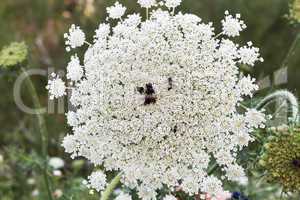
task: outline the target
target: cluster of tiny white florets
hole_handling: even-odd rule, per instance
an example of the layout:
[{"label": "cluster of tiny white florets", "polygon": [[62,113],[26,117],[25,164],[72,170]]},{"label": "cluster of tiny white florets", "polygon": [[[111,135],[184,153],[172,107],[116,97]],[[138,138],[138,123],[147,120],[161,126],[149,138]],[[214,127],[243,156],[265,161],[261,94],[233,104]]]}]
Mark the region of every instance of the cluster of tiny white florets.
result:
[{"label": "cluster of tiny white florets", "polygon": [[95,189],[95,190],[99,192],[100,191],[102,191],[105,187],[107,183],[106,180],[106,175],[101,171],[97,171],[93,172],[89,177],[88,175],[88,180],[84,180],[83,183],[85,185],[89,188]]},{"label": "cluster of tiny white florets", "polygon": [[110,18],[114,19],[118,19],[122,17],[125,13],[126,9],[127,8],[123,6],[118,2],[117,2],[113,5],[115,6],[109,7],[107,9],[107,13],[108,13]]},{"label": "cluster of tiny white florets", "polygon": [[78,57],[76,55],[71,57],[71,61],[68,63],[67,70],[67,78],[73,81],[78,81],[82,78],[83,74],[83,66],[80,65],[80,61]]},{"label": "cluster of tiny white florets", "polygon": [[174,8],[180,5],[181,4],[181,0],[166,0],[165,2],[165,6],[169,8]]},{"label": "cluster of tiny white florets", "polygon": [[138,0],[138,2],[142,8],[150,8],[156,5],[156,0]]},{"label": "cluster of tiny white florets", "polygon": [[64,36],[64,37],[66,40],[65,44],[67,45],[66,50],[69,51],[73,48],[79,47],[83,45],[85,41],[85,36],[84,32],[79,28],[81,27],[76,26],[73,24],[69,30],[69,33],[65,33]]},{"label": "cluster of tiny white florets", "polygon": [[128,194],[122,192],[114,199],[117,200],[132,200],[131,196]]},{"label": "cluster of tiny white florets", "polygon": [[177,198],[172,195],[168,195],[164,197],[163,200],[177,200]]},{"label": "cluster of tiny white florets", "polygon": [[[76,110],[67,113],[68,124],[72,127],[73,133],[65,137],[63,142],[66,152],[71,153],[72,157],[81,156],[85,157],[95,165],[103,165],[106,170],[122,171],[122,183],[131,188],[136,188],[140,197],[145,200],[155,199],[157,190],[166,185],[171,189],[178,187],[192,195],[199,192],[215,195],[222,193],[222,179],[245,182],[246,178],[244,170],[236,162],[237,152],[253,140],[250,134],[254,128],[261,127],[265,121],[264,114],[253,109],[249,109],[244,113],[239,113],[237,109],[245,98],[251,97],[258,88],[251,76],[242,76],[239,72],[238,64],[253,65],[255,61],[261,61],[258,50],[249,43],[245,46],[240,46],[227,38],[237,36],[246,26],[237,14],[235,18],[226,11],[222,34],[215,34],[211,23],[203,23],[200,18],[192,14],[174,14],[174,10],[154,9],[147,20],[142,21],[140,15],[132,14],[118,21],[117,25],[112,27],[107,23],[102,23],[96,31],[93,42],[86,51],[82,65],[77,56],[72,57],[67,69],[69,78],[73,84],[70,100]],[[66,39],[72,47],[84,43],[85,36],[78,38],[81,32],[78,28],[73,28]],[[107,9],[110,18],[119,19],[124,15],[125,8],[118,3]],[[93,174],[89,178],[89,185],[100,191],[102,187],[103,175]],[[64,94],[62,85],[53,80],[48,85],[50,92],[56,97]],[[207,174],[212,160],[215,160],[224,173],[220,176]],[[150,7],[157,2],[150,0],[138,0],[142,7]],[[179,0],[165,0],[167,8],[178,6]]]},{"label": "cluster of tiny white florets", "polygon": [[240,20],[240,14],[236,14],[236,16],[235,17],[231,15],[230,15],[228,11],[225,11],[225,19],[221,21],[223,27],[222,28],[224,34],[230,37],[232,37],[239,36],[241,31],[245,29],[246,27],[244,21]]},{"label": "cluster of tiny white florets", "polygon": [[48,82],[48,85],[46,87],[47,90],[49,90],[50,96],[49,98],[51,99],[58,98],[66,94],[66,88],[65,83],[57,74],[53,73],[51,74],[51,78]]}]

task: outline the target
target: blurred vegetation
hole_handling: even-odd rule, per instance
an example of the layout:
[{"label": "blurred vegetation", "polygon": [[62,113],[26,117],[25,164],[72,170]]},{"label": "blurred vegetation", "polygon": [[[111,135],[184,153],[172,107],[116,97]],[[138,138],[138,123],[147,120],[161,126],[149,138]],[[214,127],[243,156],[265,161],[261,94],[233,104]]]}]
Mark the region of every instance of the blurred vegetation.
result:
[{"label": "blurred vegetation", "polygon": [[[265,94],[277,88],[287,88],[294,93],[299,95],[300,83],[299,79],[300,69],[300,41],[294,41],[300,30],[297,20],[288,19],[291,1],[284,0],[184,0],[181,7],[183,11],[197,14],[206,22],[212,21],[220,30],[220,21],[223,17],[225,9],[235,13],[241,13],[248,27],[239,39],[242,44],[250,40],[261,49],[261,54],[266,61],[247,71],[260,80],[266,77],[270,77],[270,84],[260,94]],[[91,39],[99,23],[105,19],[106,15],[105,10],[106,6],[113,4],[114,0],[0,0],[0,49],[15,41],[24,41],[29,47],[28,67],[34,68],[64,70],[70,56],[65,52],[63,35],[73,23],[81,26],[87,35]],[[0,70],[0,91],[1,95],[0,102],[0,153],[1,157],[0,162],[0,200],[46,199],[44,184],[42,178],[39,174],[41,164],[38,162],[43,159],[36,153],[41,150],[39,131],[35,117],[25,114],[15,106],[13,95],[13,84],[17,76],[17,72]],[[63,114],[50,114],[45,116],[49,134],[49,142],[48,153],[50,157],[54,156],[63,158],[67,163],[62,170],[63,176],[59,177],[51,175],[51,182],[55,189],[64,190],[61,199],[99,199],[96,194],[88,195],[89,191],[81,186],[82,177],[86,176],[91,170],[91,166],[87,163],[77,164],[82,161],[71,161],[60,146],[63,136],[69,131]],[[47,77],[32,76],[42,105],[46,106],[48,101],[47,93],[45,89]],[[126,5],[128,13],[141,11],[135,0],[119,0],[122,4]],[[288,81],[277,85],[275,75],[278,70],[287,67]],[[27,105],[32,105],[31,98],[26,89],[24,89],[22,96]],[[252,195],[252,199],[264,200],[268,197],[258,197],[253,190],[247,193]],[[286,57],[293,43],[295,49]],[[36,180],[34,184],[27,182],[32,178]],[[35,196],[37,189],[41,194]],[[251,189],[245,188],[246,193]],[[271,194],[275,191],[270,188]],[[260,184],[254,184],[254,188]]]}]

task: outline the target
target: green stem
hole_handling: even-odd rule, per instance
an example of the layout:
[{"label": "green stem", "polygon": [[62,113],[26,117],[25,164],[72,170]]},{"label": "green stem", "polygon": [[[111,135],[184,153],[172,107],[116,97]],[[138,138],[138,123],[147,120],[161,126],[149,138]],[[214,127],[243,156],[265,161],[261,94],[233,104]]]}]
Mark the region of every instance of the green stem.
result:
[{"label": "green stem", "polygon": [[213,174],[214,171],[218,168],[218,164],[216,162],[209,168],[211,169],[209,169],[207,174],[209,175]]},{"label": "green stem", "polygon": [[296,36],[290,47],[288,52],[285,57],[281,65],[281,68],[286,67],[288,63],[288,61],[290,57],[293,53],[298,41],[300,38],[300,31]]},{"label": "green stem", "polygon": [[[44,164],[45,165],[41,166],[45,184],[47,190],[48,198],[49,200],[53,200],[52,193],[51,191],[49,178],[47,173],[48,157],[47,148],[48,150],[48,133],[45,120],[43,114],[39,113],[41,112],[36,112],[36,114],[40,131],[41,145],[42,155],[44,159]],[[36,89],[30,77],[24,68],[21,68],[22,72],[26,75],[26,84],[32,99],[35,109],[40,109],[41,105],[38,97]]]},{"label": "green stem", "polygon": [[108,200],[110,196],[119,183],[121,178],[121,173],[119,174],[112,179],[110,183],[102,194],[101,199],[99,200]]}]

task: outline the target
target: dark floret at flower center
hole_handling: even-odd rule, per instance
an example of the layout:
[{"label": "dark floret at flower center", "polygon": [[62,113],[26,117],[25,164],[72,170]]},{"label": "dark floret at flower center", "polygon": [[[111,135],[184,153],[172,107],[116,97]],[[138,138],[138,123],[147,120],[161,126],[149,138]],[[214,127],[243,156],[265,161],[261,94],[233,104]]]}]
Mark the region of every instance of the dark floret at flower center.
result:
[{"label": "dark floret at flower center", "polygon": [[144,87],[137,87],[137,91],[141,94],[144,94],[145,96],[144,101],[144,105],[147,105],[156,103],[157,98],[155,94],[155,91],[153,87],[152,83],[148,83],[145,85],[145,89]]},{"label": "dark floret at flower center", "polygon": [[152,95],[155,94],[155,91],[152,84],[151,83],[147,83],[146,85],[146,89],[145,93],[148,95]]},{"label": "dark floret at flower center", "polygon": [[293,159],[292,162],[293,166],[300,169],[300,158],[295,158],[297,159]]}]

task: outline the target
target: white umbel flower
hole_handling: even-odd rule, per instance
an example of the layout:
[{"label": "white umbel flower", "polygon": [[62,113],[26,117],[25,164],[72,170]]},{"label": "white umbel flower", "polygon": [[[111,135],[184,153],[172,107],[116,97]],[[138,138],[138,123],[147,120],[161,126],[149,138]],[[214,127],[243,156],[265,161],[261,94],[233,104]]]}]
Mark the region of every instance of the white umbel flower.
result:
[{"label": "white umbel flower", "polygon": [[248,42],[247,45],[248,46],[241,47],[239,50],[239,55],[240,61],[242,64],[246,64],[252,66],[254,66],[255,63],[258,59],[261,62],[265,61],[263,59],[259,57],[259,48],[255,47],[252,47],[252,42]]},{"label": "white umbel flower", "polygon": [[245,23],[241,20],[240,21],[240,16],[238,13],[235,17],[231,15],[230,15],[228,11],[225,11],[225,19],[224,19],[221,21],[222,25],[222,29],[224,34],[230,37],[232,37],[239,36],[241,31],[246,28],[246,27]]},{"label": "white umbel flower", "polygon": [[172,195],[167,195],[162,199],[165,200],[177,200],[177,198]]},{"label": "white umbel flower", "polygon": [[[239,76],[239,66],[241,62],[240,46],[229,39],[217,38],[211,23],[204,23],[198,16],[191,14],[173,13],[173,9],[161,10],[160,8],[151,12],[148,20],[142,21],[140,16],[136,14],[125,17],[113,27],[108,24],[101,24],[97,30],[94,42],[85,53],[82,66],[84,73],[81,79],[73,85],[70,102],[78,109],[68,114],[68,122],[74,132],[63,140],[64,149],[74,158],[78,156],[87,158],[92,164],[104,166],[106,170],[122,171],[122,182],[125,186],[136,189],[143,200],[154,199],[159,189],[166,185],[171,189],[179,185],[183,191],[192,195],[199,191],[216,196],[222,189],[221,177],[208,174],[207,170],[212,159],[223,169],[226,177],[226,167],[235,164],[237,151],[248,144],[252,139],[249,133],[256,127],[260,126],[263,121],[259,122],[257,116],[238,112],[237,108],[246,96],[250,96],[258,89],[251,77],[244,79]],[[223,23],[225,29],[224,34],[237,35],[245,27],[239,18],[232,18],[227,14]],[[155,5],[152,0],[139,0],[140,5],[147,8]],[[101,182],[101,176],[91,176],[89,181],[95,183]]]},{"label": "white umbel flower", "polygon": [[83,31],[81,30],[79,26],[74,26],[76,25],[72,24],[69,30],[69,33],[65,33],[64,36],[66,40],[65,44],[67,45],[66,50],[69,51],[73,48],[79,47],[83,45],[85,41],[85,35]]},{"label": "white umbel flower", "polygon": [[226,171],[226,176],[227,176],[229,180],[239,182],[242,180],[243,182],[246,178],[247,179],[243,168],[241,166],[234,164],[227,166]]},{"label": "white umbel flower", "polygon": [[51,74],[52,79],[48,80],[48,86],[47,84],[46,88],[48,91],[49,89],[50,99],[58,98],[64,96],[66,93],[66,88],[65,83],[59,76],[54,73]]},{"label": "white umbel flower", "polygon": [[180,5],[182,0],[165,0],[165,6],[169,8],[174,8]]},{"label": "white umbel flower", "polygon": [[98,192],[104,190],[105,187],[107,183],[106,180],[106,175],[101,171],[97,171],[93,172],[88,178],[88,181],[84,181],[83,183],[89,188],[94,189]]},{"label": "white umbel flower", "polygon": [[123,6],[118,2],[117,2],[112,6],[107,8],[107,13],[108,13],[110,18],[114,19],[118,19],[122,17],[125,13],[126,9],[127,8]]},{"label": "white umbel flower", "polygon": [[67,78],[73,81],[77,81],[81,79],[83,75],[83,68],[80,64],[79,58],[78,59],[77,55],[71,57],[71,61],[68,63],[67,70]]},{"label": "white umbel flower", "polygon": [[132,200],[132,197],[128,194],[121,192],[123,193],[121,193],[114,199],[117,200]]},{"label": "white umbel flower", "polygon": [[49,160],[49,166],[50,166],[54,169],[59,169],[64,167],[64,162],[61,158],[57,157],[51,157]]},{"label": "white umbel flower", "polygon": [[142,8],[150,8],[156,5],[156,0],[138,0],[138,2]]}]

